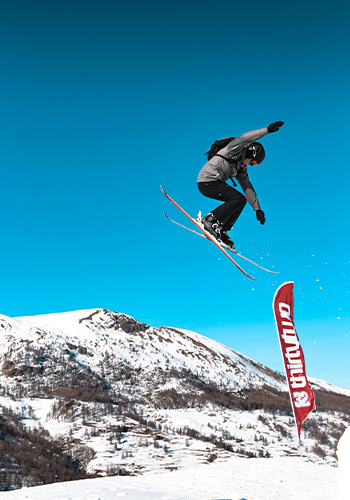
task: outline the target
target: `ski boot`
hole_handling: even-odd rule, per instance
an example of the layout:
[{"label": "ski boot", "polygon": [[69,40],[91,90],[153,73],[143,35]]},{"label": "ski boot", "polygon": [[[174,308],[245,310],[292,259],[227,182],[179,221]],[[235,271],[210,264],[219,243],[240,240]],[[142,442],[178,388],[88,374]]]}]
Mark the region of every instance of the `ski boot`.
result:
[{"label": "ski boot", "polygon": [[233,240],[230,237],[227,233],[226,231],[222,230],[221,233],[221,237],[220,237],[222,244],[222,246],[232,251],[236,251]]},{"label": "ski boot", "polygon": [[214,214],[210,213],[201,219],[201,223],[206,231],[212,236],[220,242],[221,242],[222,225],[215,216]]},{"label": "ski boot", "polygon": [[201,223],[206,231],[208,231],[219,243],[221,245],[225,248],[235,251],[234,243],[227,233],[223,230],[222,225],[215,216],[214,214],[210,213],[200,220]]}]

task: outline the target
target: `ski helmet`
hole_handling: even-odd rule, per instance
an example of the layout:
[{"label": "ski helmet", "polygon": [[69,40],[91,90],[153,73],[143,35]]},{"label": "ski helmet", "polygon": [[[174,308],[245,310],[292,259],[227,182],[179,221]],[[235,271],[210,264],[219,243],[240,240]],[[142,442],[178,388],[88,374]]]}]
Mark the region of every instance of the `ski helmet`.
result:
[{"label": "ski helmet", "polygon": [[254,160],[259,164],[264,160],[265,156],[265,151],[263,145],[258,142],[252,142],[247,148],[246,154],[246,158]]}]

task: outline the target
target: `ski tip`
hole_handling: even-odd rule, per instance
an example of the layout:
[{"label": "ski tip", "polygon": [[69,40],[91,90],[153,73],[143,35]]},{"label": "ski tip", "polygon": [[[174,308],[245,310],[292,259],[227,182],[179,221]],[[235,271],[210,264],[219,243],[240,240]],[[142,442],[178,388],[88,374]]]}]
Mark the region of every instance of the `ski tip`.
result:
[{"label": "ski tip", "polygon": [[170,196],[168,195],[164,188],[162,184],[161,183],[160,187],[163,194],[170,200],[171,200]]}]

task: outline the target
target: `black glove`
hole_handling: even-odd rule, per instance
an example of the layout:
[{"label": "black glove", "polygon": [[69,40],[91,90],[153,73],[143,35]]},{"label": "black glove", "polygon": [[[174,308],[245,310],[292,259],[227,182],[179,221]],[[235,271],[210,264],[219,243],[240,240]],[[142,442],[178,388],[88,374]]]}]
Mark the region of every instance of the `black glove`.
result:
[{"label": "black glove", "polygon": [[256,213],[256,217],[259,222],[263,225],[265,224],[265,215],[263,211],[261,210],[257,210]]},{"label": "black glove", "polygon": [[268,132],[271,133],[278,131],[280,127],[281,127],[285,124],[284,123],[283,121],[278,121],[273,123],[268,126]]}]

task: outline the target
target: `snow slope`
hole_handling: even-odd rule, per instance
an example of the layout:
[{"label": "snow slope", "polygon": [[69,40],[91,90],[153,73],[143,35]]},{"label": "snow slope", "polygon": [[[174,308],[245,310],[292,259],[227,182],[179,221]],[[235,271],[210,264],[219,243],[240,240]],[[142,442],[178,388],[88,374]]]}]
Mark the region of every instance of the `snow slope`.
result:
[{"label": "snow slope", "polygon": [[69,482],[24,489],[17,491],[2,493],[3,500],[41,500],[46,497],[52,500],[113,500],[121,498],[132,500],[245,500],[337,500],[337,470],[330,466],[313,464],[300,457],[269,459],[246,459],[234,457],[224,463],[198,466],[178,471],[132,477],[115,477]]},{"label": "snow slope", "polygon": [[349,500],[350,496],[350,479],[349,475],[350,467],[350,427],[348,427],[339,441],[337,449],[337,454],[339,462],[338,477],[339,500]]}]

